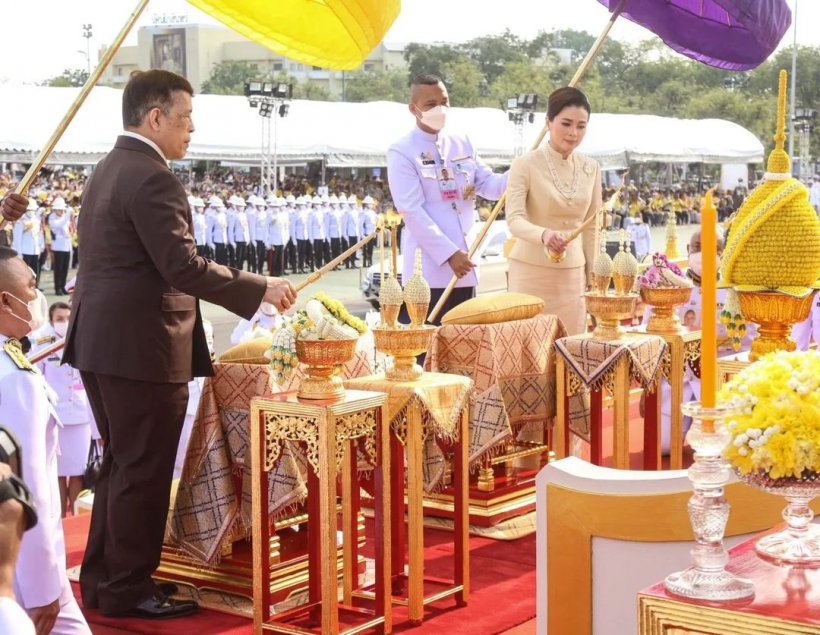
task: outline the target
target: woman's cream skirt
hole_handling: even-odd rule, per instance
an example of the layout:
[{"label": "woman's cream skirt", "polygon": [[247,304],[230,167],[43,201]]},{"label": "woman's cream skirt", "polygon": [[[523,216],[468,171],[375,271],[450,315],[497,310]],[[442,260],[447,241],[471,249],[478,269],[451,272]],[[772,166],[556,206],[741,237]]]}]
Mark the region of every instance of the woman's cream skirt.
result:
[{"label": "woman's cream skirt", "polygon": [[517,260],[509,259],[508,291],[530,294],[542,298],[544,302],[543,313],[557,315],[563,324],[568,335],[576,335],[586,331],[586,315],[584,295],[586,281],[584,267],[564,268],[542,267]]}]

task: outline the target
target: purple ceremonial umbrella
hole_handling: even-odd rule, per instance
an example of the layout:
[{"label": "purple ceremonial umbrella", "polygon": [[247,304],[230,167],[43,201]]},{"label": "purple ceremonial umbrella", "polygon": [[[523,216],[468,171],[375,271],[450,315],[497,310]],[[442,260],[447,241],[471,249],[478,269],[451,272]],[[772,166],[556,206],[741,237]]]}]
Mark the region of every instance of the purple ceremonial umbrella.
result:
[{"label": "purple ceremonial umbrella", "polygon": [[[791,24],[791,12],[785,0],[626,0],[622,15],[656,34],[675,51],[708,65],[727,70],[744,71],[757,67],[770,56]],[[598,0],[613,12],[623,0]]]}]

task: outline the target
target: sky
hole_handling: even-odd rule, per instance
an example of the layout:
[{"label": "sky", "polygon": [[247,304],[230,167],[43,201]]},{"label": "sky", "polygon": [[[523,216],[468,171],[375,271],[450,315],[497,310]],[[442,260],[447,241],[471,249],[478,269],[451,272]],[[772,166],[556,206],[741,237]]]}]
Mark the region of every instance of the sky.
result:
[{"label": "sky", "polygon": [[[137,0],[35,0],[27,2],[7,2],[3,8],[3,36],[0,40],[0,82],[38,82],[61,73],[66,68],[86,68],[86,41],[83,37],[83,24],[92,24],[91,50],[92,64],[96,61],[96,49],[112,41],[135,6]],[[427,42],[462,42],[476,37],[500,33],[507,28],[523,38],[532,38],[541,30],[571,29],[584,30],[597,35],[608,21],[608,11],[596,0],[502,0],[403,0],[401,13],[384,39],[392,43]],[[797,43],[815,46],[820,45],[820,3],[816,0],[788,0],[792,9],[797,1]],[[155,15],[187,15],[189,22],[214,23],[213,19],[182,0],[151,0],[137,26],[151,25]],[[651,36],[646,30],[625,20],[619,20],[610,34],[612,38],[634,42]],[[781,46],[791,45],[794,35],[791,30],[784,36]],[[136,43],[136,28],[126,41],[126,45]]]}]

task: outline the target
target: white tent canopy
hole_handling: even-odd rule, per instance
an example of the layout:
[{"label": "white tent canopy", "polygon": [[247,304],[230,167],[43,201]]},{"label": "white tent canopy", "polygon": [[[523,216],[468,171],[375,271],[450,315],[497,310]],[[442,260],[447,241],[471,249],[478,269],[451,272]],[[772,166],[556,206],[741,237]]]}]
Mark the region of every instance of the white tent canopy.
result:
[{"label": "white tent canopy", "polygon": [[[751,163],[763,161],[764,146],[751,132],[736,124],[723,120],[684,120],[646,115],[593,114],[581,151],[599,160],[604,168],[623,168],[631,162],[659,161],[666,162]],[[361,103],[293,101],[287,118],[277,118],[276,155],[285,163],[323,159],[330,166],[384,166],[387,147],[410,129],[414,122],[405,104],[386,102]],[[187,158],[255,162],[260,161],[262,150],[262,119],[243,96],[197,95],[194,100],[195,130]],[[79,88],[0,86],[0,160],[30,162],[75,98]],[[121,90],[96,86],[58,144],[50,163],[95,163],[109,150],[121,129]],[[493,165],[509,163],[513,157],[516,132],[503,110],[488,108],[452,108],[448,126],[454,130],[467,130],[480,156]],[[541,129],[543,114],[533,124],[525,123],[524,140],[529,148]]]}]

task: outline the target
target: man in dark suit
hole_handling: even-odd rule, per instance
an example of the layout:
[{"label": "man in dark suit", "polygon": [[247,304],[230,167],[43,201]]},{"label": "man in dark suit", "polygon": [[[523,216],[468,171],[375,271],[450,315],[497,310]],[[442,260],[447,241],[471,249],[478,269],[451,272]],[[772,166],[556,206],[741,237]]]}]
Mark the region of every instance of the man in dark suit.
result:
[{"label": "man in dark suit", "polygon": [[80,371],[105,448],[95,495],[91,526],[80,578],[83,603],[86,608],[99,608],[104,615],[152,618],[177,617],[195,612],[197,603],[169,600],[170,588],[160,589],[150,577],[159,563],[169,500],[174,461],[188,402],[187,384],[193,377],[213,374],[197,298],[220,305],[249,320],[264,300],[285,312],[297,298],[289,281],[233,270],[197,255],[186,191],[165,162],[184,158],[192,131],[192,88],[185,78],[165,70],[133,73],[123,93],[123,132],[110,153],[97,165],[85,189],[78,230],[83,246],[63,360]]}]

